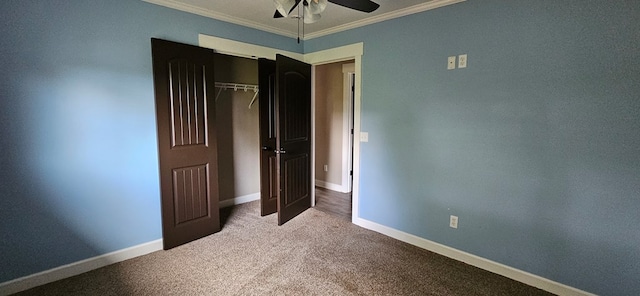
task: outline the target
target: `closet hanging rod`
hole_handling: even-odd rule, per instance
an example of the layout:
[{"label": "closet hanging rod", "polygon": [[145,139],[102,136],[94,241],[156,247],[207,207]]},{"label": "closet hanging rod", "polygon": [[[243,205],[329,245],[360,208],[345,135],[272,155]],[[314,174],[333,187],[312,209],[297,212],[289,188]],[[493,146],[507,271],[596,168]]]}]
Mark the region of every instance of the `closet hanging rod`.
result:
[{"label": "closet hanging rod", "polygon": [[250,110],[257,97],[257,95],[259,91],[258,85],[248,84],[231,83],[219,82],[215,82],[215,87],[219,89],[215,99],[216,103],[218,99],[220,94],[223,90],[230,89],[235,90],[233,91],[244,90],[246,93],[249,89],[250,90],[254,91],[254,95],[253,98],[248,107]]}]

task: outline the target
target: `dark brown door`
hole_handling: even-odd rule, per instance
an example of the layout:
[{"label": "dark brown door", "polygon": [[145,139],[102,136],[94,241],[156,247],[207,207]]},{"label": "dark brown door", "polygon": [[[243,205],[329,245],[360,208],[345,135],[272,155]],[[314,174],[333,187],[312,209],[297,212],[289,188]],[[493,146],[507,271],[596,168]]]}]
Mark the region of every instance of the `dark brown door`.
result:
[{"label": "dark brown door", "polygon": [[277,212],[277,195],[278,191],[277,176],[277,160],[275,151],[276,145],[276,105],[275,98],[276,62],[268,59],[258,59],[259,89],[259,115],[261,152],[260,155],[260,173],[261,215],[264,216]]},{"label": "dark brown door", "polygon": [[276,151],[278,178],[277,183],[279,187],[278,194],[278,222],[280,226],[310,207],[311,203],[311,110],[311,65],[280,55],[276,55]]},{"label": "dark brown door", "polygon": [[165,250],[208,235],[220,230],[218,202],[218,174],[215,117],[213,63],[213,50],[157,39],[151,39],[152,48],[158,142],[161,195],[163,240]]}]

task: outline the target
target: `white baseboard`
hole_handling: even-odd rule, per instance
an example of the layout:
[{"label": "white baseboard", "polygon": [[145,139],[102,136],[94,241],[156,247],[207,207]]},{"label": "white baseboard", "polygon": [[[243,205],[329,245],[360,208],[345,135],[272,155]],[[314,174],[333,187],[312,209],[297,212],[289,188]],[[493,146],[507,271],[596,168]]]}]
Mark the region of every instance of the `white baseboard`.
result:
[{"label": "white baseboard", "polygon": [[339,192],[343,193],[347,193],[351,191],[345,186],[344,186],[337,184],[327,182],[315,179],[315,185],[318,187],[324,188],[330,190]]},{"label": "white baseboard", "polygon": [[24,291],[42,285],[66,278],[74,276],[112,264],[161,250],[163,249],[163,240],[157,240],[102,255],[58,267],[3,283],[0,283],[0,295],[7,295]]},{"label": "white baseboard", "polygon": [[[65,265],[41,272],[6,282],[0,284],[0,296],[21,292],[35,287],[77,275],[115,263],[123,261],[163,249],[163,244],[162,239],[150,242],[102,255]],[[219,202],[221,208],[249,202],[260,199],[260,193],[255,193]]]},{"label": "white baseboard", "polygon": [[581,296],[595,296],[595,295],[527,272],[520,270],[462,251],[410,234],[385,226],[360,218],[354,218],[352,222],[357,225],[367,229],[372,230],[396,239],[450,258],[512,279],[526,284],[558,295]]},{"label": "white baseboard", "polygon": [[218,207],[223,208],[241,204],[257,200],[261,199],[260,198],[260,193],[258,192],[259,193],[255,193],[238,197],[221,201],[220,202]]},{"label": "white baseboard", "polygon": [[[523,271],[462,251],[410,234],[360,218],[354,218],[352,222],[359,226],[388,236],[433,252],[471,265],[512,279],[558,295],[583,296],[594,296],[596,295]],[[161,250],[163,246],[162,239],[146,243],[98,256],[58,267],[31,275],[6,282],[0,284],[0,295],[7,295],[27,290],[42,285],[73,276],[112,264]],[[230,206],[258,200],[260,195],[256,193],[220,202],[220,207]]]}]

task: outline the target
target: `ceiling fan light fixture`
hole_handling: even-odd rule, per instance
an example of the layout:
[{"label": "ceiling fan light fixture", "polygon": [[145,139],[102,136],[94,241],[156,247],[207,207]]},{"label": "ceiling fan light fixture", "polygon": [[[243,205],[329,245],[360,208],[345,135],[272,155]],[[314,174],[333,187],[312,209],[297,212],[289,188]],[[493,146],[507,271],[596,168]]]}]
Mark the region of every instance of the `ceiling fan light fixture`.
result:
[{"label": "ceiling fan light fixture", "polygon": [[288,16],[290,11],[293,9],[296,4],[296,0],[274,0],[274,3],[277,11],[283,16]]},{"label": "ceiling fan light fixture", "polygon": [[304,19],[303,17],[304,23],[309,24],[314,23],[321,19],[321,15],[319,14],[315,14],[310,12],[310,10],[305,7],[304,12]]},{"label": "ceiling fan light fixture", "polygon": [[323,12],[326,8],[328,1],[326,0],[306,0],[307,3],[304,8],[309,10],[311,14],[319,14]]}]

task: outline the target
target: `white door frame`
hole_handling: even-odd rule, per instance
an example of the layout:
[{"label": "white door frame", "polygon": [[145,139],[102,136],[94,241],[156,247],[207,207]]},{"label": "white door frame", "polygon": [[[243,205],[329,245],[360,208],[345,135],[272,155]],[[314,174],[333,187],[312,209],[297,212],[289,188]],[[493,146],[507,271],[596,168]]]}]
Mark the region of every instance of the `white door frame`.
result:
[{"label": "white door frame", "polygon": [[[312,65],[312,137],[315,140],[315,66],[330,63],[351,60],[355,60],[355,84],[354,117],[353,170],[352,211],[352,222],[359,218],[360,153],[360,144],[359,137],[361,129],[360,121],[361,117],[361,67],[364,43],[358,43],[339,47],[306,54],[295,53],[268,47],[245,43],[203,34],[199,34],[198,38],[199,42],[199,46],[213,49],[217,52],[236,56],[252,58],[266,58],[274,60],[277,53],[286,55],[293,58],[301,60]],[[311,174],[312,188],[315,188],[315,144],[312,140],[312,163]],[[315,190],[312,190],[312,206],[315,206]]]},{"label": "white door frame", "polygon": [[355,79],[355,64],[352,63],[342,65],[343,79],[343,126],[342,169],[342,186],[345,193],[352,192],[352,177],[351,173],[353,170],[352,163],[353,147],[355,139],[352,135],[351,131],[354,127],[352,126],[354,109],[352,95],[355,96],[355,92],[352,92],[352,86],[355,90],[355,81],[351,79]]}]

